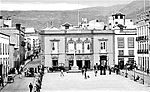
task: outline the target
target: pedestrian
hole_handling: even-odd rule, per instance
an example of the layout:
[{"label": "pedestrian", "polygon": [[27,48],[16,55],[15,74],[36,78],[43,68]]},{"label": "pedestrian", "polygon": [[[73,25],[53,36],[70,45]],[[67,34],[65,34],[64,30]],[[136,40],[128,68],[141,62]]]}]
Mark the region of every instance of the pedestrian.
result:
[{"label": "pedestrian", "polygon": [[30,92],[32,92],[33,86],[31,82],[29,85]]},{"label": "pedestrian", "polygon": [[0,86],[3,86],[2,79],[1,75],[0,78]]},{"label": "pedestrian", "polygon": [[18,72],[17,69],[15,67],[15,73],[17,76]]},{"label": "pedestrian", "polygon": [[97,75],[98,70],[98,66],[97,62],[95,66],[94,64],[94,68],[95,78]]},{"label": "pedestrian", "polygon": [[83,76],[84,74],[84,68],[82,66],[82,70],[81,71]]},{"label": "pedestrian", "polygon": [[87,69],[87,68],[88,67],[84,66],[84,78],[87,79],[87,73],[86,75]]},{"label": "pedestrian", "polygon": [[111,69],[109,65],[109,75],[111,75]]},{"label": "pedestrian", "polygon": [[61,77],[64,76],[63,69],[61,69],[60,74]]}]

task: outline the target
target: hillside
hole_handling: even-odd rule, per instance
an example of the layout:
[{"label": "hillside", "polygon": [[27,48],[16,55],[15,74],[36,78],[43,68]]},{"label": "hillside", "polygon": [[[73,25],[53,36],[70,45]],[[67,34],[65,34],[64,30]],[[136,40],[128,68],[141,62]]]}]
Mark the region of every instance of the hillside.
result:
[{"label": "hillside", "polygon": [[[52,21],[53,26],[57,27],[66,22],[68,22],[74,25],[77,25],[78,21],[78,11],[76,10],[72,10],[74,11],[1,11],[1,15],[3,15],[6,19],[6,17],[11,16],[11,17],[13,21],[13,25],[17,23],[21,23],[23,26],[28,27],[33,27],[37,29],[41,29],[46,27],[47,25],[47,23],[49,27]],[[81,18],[88,18],[88,20],[97,19],[98,19],[105,22],[106,24],[107,20],[108,16],[109,16],[113,13],[118,12],[118,11],[124,13],[126,16],[126,18],[130,18],[134,20],[135,20],[137,11],[143,9],[143,5],[144,5],[143,1],[139,0],[137,0],[125,5],[118,5],[107,7],[93,7],[81,9],[79,11],[79,16],[81,21]],[[147,0],[146,2],[146,6],[150,6],[150,1]]]}]

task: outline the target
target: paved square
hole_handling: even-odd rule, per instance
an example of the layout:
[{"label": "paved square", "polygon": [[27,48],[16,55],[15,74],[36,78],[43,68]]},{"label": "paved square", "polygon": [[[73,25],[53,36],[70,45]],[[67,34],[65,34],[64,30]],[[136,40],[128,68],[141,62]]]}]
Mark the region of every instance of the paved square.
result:
[{"label": "paved square", "polygon": [[45,92],[62,91],[81,91],[106,91],[104,92],[109,91],[107,92],[114,91],[112,92],[120,91],[118,92],[122,91],[125,92],[129,91],[136,92],[150,92],[150,87],[148,87],[145,85],[139,84],[138,82],[134,82],[134,81],[119,75],[114,74],[110,75],[99,75],[99,73],[97,77],[94,76],[94,71],[90,71],[86,73],[91,77],[87,79],[84,79],[84,75],[83,77],[81,73],[65,73],[65,75],[64,77],[60,77],[60,73],[46,73],[43,78],[43,80],[41,92]]}]

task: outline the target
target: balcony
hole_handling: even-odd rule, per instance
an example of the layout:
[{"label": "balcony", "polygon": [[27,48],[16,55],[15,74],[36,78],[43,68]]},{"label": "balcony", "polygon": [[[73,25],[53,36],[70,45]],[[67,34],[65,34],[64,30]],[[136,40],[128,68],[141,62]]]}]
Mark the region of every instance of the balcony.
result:
[{"label": "balcony", "polygon": [[143,41],[148,40],[148,36],[138,36],[140,37],[136,37],[136,41]]},{"label": "balcony", "polygon": [[140,54],[149,54],[148,48],[147,50],[137,50],[137,53]]}]

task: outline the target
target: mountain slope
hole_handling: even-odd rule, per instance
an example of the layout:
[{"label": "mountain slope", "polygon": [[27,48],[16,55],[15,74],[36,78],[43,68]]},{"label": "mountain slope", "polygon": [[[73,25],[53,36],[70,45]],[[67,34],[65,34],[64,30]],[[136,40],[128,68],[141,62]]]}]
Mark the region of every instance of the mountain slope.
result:
[{"label": "mountain slope", "polygon": [[[73,10],[71,11],[1,11],[1,15],[3,15],[6,19],[6,17],[11,16],[11,17],[13,21],[13,25],[17,23],[21,23],[23,26],[28,27],[33,27],[37,29],[42,29],[46,27],[47,25],[50,26],[52,21],[53,26],[57,27],[66,22],[68,22],[74,25],[77,25],[78,23],[78,10]],[[141,13],[144,5],[144,0],[137,0],[125,5],[118,5],[107,7],[93,7],[81,9],[79,9],[79,17],[81,21],[81,18],[88,18],[88,20],[97,19],[98,19],[105,22],[106,24],[107,20],[108,16],[109,16],[113,13],[120,12],[124,13],[126,16],[126,18],[130,18],[134,20],[136,19],[136,14],[140,9]],[[146,3],[145,3],[147,7],[150,6],[150,1],[146,0]]]}]

